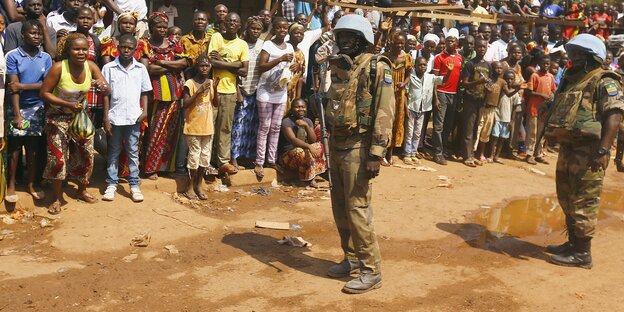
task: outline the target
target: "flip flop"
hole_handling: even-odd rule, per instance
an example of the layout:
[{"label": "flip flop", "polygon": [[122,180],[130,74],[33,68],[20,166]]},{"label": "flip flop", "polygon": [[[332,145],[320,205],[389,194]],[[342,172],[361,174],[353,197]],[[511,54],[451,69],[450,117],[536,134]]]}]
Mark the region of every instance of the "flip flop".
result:
[{"label": "flip flop", "polygon": [[196,194],[198,199],[203,201],[208,199],[207,195],[205,193],[201,192],[197,193]]},{"label": "flip flop", "polygon": [[258,179],[262,179],[264,177],[263,168],[261,167],[256,166],[254,169],[254,172],[256,176]]},{"label": "flip flop", "polygon": [[45,192],[43,191],[34,191],[36,192],[31,192],[30,195],[36,200],[41,200],[45,199]]},{"label": "flip flop", "polygon": [[15,195],[6,195],[4,198],[5,201],[9,203],[16,203],[19,199],[18,195],[14,194]]},{"label": "flip flop", "polygon": [[197,200],[198,198],[199,197],[195,194],[189,194],[188,192],[185,192],[181,194],[187,198],[187,199],[192,200]]},{"label": "flip flop", "polygon": [[48,210],[47,210],[49,214],[53,215],[57,215],[58,214],[62,211],[60,202],[56,201],[58,202],[55,202],[51,205],[49,206]]}]

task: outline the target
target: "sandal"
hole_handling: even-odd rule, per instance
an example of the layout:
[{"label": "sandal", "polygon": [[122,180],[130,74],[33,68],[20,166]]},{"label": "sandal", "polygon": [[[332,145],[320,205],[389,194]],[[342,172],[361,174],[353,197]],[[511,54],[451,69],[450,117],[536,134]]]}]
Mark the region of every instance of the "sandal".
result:
[{"label": "sandal", "polygon": [[43,191],[35,191],[30,193],[30,195],[36,200],[41,200],[45,199],[45,192]]},{"label": "sandal", "polygon": [[14,194],[12,195],[6,195],[4,198],[5,201],[9,203],[14,203],[18,202],[19,198],[18,195]]},{"label": "sandal", "polygon": [[55,201],[49,206],[47,212],[52,215],[56,215],[58,214],[62,211],[61,207],[61,203],[59,201]]},{"label": "sandal", "polygon": [[87,203],[92,204],[97,202],[98,200],[97,198],[85,191],[86,192],[84,192],[78,196],[79,199]]},{"label": "sandal", "polygon": [[196,191],[196,195],[198,199],[203,201],[208,199],[207,195],[204,193],[200,191],[198,194]]},{"label": "sandal", "polygon": [[198,198],[198,196],[194,193],[185,192],[181,194],[183,195],[183,196],[190,200],[197,200]]},{"label": "sandal", "polygon": [[382,159],[381,165],[387,167],[391,166],[390,165],[390,164],[386,158],[385,157],[383,158]]},{"label": "sandal", "polygon": [[158,178],[158,174],[156,173],[154,173],[148,176],[149,181],[150,180],[157,180]]},{"label": "sandal", "polygon": [[258,179],[262,179],[264,177],[263,168],[262,166],[258,165],[256,165],[254,169],[254,172],[256,176]]}]

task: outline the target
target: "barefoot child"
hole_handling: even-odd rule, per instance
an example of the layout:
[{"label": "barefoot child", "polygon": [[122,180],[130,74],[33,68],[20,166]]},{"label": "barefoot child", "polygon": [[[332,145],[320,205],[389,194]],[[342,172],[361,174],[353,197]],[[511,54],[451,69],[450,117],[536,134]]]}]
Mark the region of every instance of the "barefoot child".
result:
[{"label": "barefoot child", "polygon": [[188,199],[196,199],[205,200],[208,198],[201,188],[203,177],[210,163],[212,142],[214,133],[213,114],[213,106],[217,107],[216,88],[218,81],[214,82],[209,77],[211,67],[208,59],[205,55],[201,55],[197,59],[195,66],[196,75],[191,79],[187,80],[184,86],[184,103],[186,110],[184,126],[183,132],[186,137],[189,151],[188,152],[187,167],[189,170],[190,178],[185,195]]},{"label": "barefoot child", "polygon": [[130,173],[128,180],[130,185],[132,200],[140,203],[144,198],[139,187],[139,155],[138,151],[140,132],[140,125],[147,116],[147,98],[148,92],[152,91],[151,81],[146,67],[137,61],[133,57],[137,44],[136,38],[130,34],[120,36],[118,46],[119,56],[115,61],[105,64],[102,70],[104,77],[113,90],[111,96],[104,96],[104,128],[109,138],[107,156],[107,187],[102,199],[110,202],[114,199],[118,181],[118,171],[119,155],[124,141],[128,160],[128,166]]},{"label": "barefoot child", "polygon": [[526,161],[530,164],[535,164],[538,162],[547,164],[547,161],[543,158],[542,151],[542,146],[544,142],[536,142],[538,134],[543,126],[543,121],[538,118],[538,111],[540,106],[546,101],[551,99],[554,95],[556,88],[554,77],[550,72],[551,59],[547,56],[543,56],[538,62],[539,67],[539,71],[531,75],[527,85],[527,91],[529,95],[527,105],[527,154]]},{"label": "barefoot child", "polygon": [[5,200],[12,203],[16,202],[18,198],[15,192],[15,183],[18,159],[22,154],[22,147],[26,148],[26,154],[28,178],[27,191],[35,200],[43,199],[45,194],[43,191],[37,191],[34,186],[36,175],[38,171],[37,159],[44,156],[39,152],[41,144],[45,144],[43,133],[45,118],[44,101],[38,96],[43,80],[52,66],[51,56],[40,48],[43,36],[42,32],[44,28],[38,20],[26,20],[22,24],[23,45],[7,53],[6,57],[7,71],[9,80],[8,87],[12,101],[12,105],[8,111],[7,119],[11,122],[8,132],[8,151],[10,163],[9,172],[9,181],[7,193]]},{"label": "barefoot child", "polygon": [[[521,98],[517,91],[516,76],[513,70],[507,70],[504,75],[503,78],[506,83],[503,87],[502,95],[498,106],[495,112],[495,121],[492,133],[490,156],[495,163],[504,164],[500,159],[500,154],[505,140],[509,138],[510,134],[510,122],[512,113],[517,106],[521,105]],[[512,95],[508,95],[509,91],[511,91]]]}]

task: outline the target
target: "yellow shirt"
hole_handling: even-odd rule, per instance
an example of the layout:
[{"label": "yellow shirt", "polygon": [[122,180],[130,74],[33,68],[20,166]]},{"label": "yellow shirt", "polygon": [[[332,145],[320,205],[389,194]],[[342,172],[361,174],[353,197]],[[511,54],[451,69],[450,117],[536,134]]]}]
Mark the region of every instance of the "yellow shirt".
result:
[{"label": "yellow shirt", "polygon": [[[208,52],[217,51],[223,58],[226,62],[235,62],[239,61],[244,62],[249,61],[249,55],[248,46],[246,42],[238,37],[232,40],[225,40],[220,33],[216,33],[211,36]],[[236,94],[236,81],[237,75],[227,70],[214,68],[213,71],[214,78],[219,77],[220,81],[217,89],[219,93],[226,94]]]},{"label": "yellow shirt", "polygon": [[[212,103],[214,98],[213,89],[213,81],[209,79],[210,88],[201,96],[196,99],[195,103],[188,107],[185,116],[185,120],[183,132],[185,135],[202,136],[212,135],[214,132]],[[185,88],[188,88],[190,96],[193,96],[197,91],[201,85],[193,79],[190,79],[185,82]]]}]

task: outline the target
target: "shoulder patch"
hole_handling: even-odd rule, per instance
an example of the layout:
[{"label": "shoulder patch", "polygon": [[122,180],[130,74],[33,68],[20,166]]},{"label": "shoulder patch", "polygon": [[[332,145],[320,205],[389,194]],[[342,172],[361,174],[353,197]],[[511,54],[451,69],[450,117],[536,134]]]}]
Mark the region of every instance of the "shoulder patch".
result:
[{"label": "shoulder patch", "polygon": [[392,77],[391,70],[389,68],[385,68],[387,69],[384,69],[384,82],[388,84],[391,84],[393,82]]},{"label": "shoulder patch", "polygon": [[618,89],[616,84],[614,83],[609,83],[605,85],[605,89],[606,93],[610,96],[614,96],[618,95]]}]

